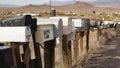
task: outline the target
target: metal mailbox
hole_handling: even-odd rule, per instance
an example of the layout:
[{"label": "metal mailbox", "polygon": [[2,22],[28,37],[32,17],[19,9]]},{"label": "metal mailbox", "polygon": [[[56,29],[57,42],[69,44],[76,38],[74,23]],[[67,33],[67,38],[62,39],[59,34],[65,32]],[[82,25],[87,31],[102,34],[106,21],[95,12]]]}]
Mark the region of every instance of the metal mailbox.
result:
[{"label": "metal mailbox", "polygon": [[36,25],[36,19],[31,19],[33,18],[29,15],[24,15],[26,16],[19,16],[8,18],[1,20],[1,21],[0,25],[1,23],[0,27],[1,25],[0,30],[0,41],[3,42],[29,42],[29,39],[31,35],[31,31],[35,31],[37,27],[36,28],[37,23]]},{"label": "metal mailbox", "polygon": [[15,26],[30,26],[31,30],[36,30],[36,23],[35,19],[32,19],[31,15],[25,15],[23,16],[18,16],[4,19],[2,19],[1,23],[0,21],[0,26],[6,26],[4,27]]},{"label": "metal mailbox", "polygon": [[42,43],[47,41],[55,39],[54,38],[54,25],[52,24],[38,24],[37,27],[37,31],[35,33],[36,38],[36,42]]},{"label": "metal mailbox", "polygon": [[73,22],[76,29],[76,31],[78,31],[82,32],[90,28],[90,20],[89,19],[85,19],[81,18],[83,19],[72,19],[72,23]]},{"label": "metal mailbox", "polygon": [[99,21],[91,20],[90,21],[90,26],[93,27],[98,27],[99,23]]},{"label": "metal mailbox", "polygon": [[82,18],[84,29],[87,30],[90,28],[90,19],[86,19]]},{"label": "metal mailbox", "polygon": [[67,35],[75,31],[74,26],[74,24],[72,22],[72,18],[70,17],[65,16],[61,17],[57,16],[59,17],[50,17],[50,19],[62,19],[63,23],[63,34],[66,35]]},{"label": "metal mailbox", "polygon": [[19,16],[8,18],[2,20],[1,26],[27,26],[31,24],[32,17],[30,15],[26,15],[24,16]]},{"label": "metal mailbox", "polygon": [[0,27],[0,42],[29,42],[29,39],[31,35],[31,31],[29,27],[23,26],[19,26],[17,27]]},{"label": "metal mailbox", "polygon": [[55,36],[56,37],[61,37],[63,34],[63,23],[61,19],[55,19],[43,18],[37,18],[37,25],[42,24],[54,24],[54,30],[55,34],[54,32]]},{"label": "metal mailbox", "polygon": [[72,19],[72,21],[74,24],[74,26],[77,32],[83,32],[84,31],[84,27],[83,24],[82,19]]}]

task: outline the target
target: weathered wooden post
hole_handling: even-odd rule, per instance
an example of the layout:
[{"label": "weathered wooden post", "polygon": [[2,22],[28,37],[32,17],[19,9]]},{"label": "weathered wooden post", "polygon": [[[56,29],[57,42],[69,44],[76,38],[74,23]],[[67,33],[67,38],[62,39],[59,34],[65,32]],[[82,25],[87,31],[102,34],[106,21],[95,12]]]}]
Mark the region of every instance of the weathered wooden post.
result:
[{"label": "weathered wooden post", "polygon": [[[74,44],[75,49],[74,47],[74,52],[75,64],[77,60],[77,59],[79,56],[79,50],[81,54],[82,50],[83,52],[83,34],[84,30],[83,27],[83,23],[81,19],[72,19],[73,24],[74,22],[74,27],[76,30],[76,35],[75,39],[78,39],[74,41],[75,45]],[[80,47],[80,49],[78,48]],[[80,46],[79,45],[80,43]]]},{"label": "weathered wooden post", "polygon": [[62,43],[63,57],[63,68],[71,68],[72,64],[72,60],[71,51],[71,40],[73,40],[75,35],[74,29],[74,25],[73,25],[71,17],[51,17],[51,19],[62,19],[63,23],[63,35],[62,40],[63,38]]},{"label": "weathered wooden post", "polygon": [[[83,50],[83,36],[86,35],[86,49],[88,52],[89,46],[89,31],[90,23],[89,19],[85,19],[81,18],[83,19],[74,19],[72,20],[75,26],[76,30],[76,36],[77,34],[76,39],[77,37],[80,41],[79,40],[80,45],[79,47],[78,44],[74,46],[77,46],[79,48],[80,47],[80,50],[77,51],[80,51],[80,54]],[[76,50],[74,51],[76,52]],[[74,54],[76,55],[76,53]],[[76,57],[75,56],[75,58],[76,58]]]},{"label": "weathered wooden post", "polygon": [[84,26],[84,30],[87,30],[86,39],[86,49],[88,53],[89,47],[89,37],[90,25],[90,19],[83,19]]},{"label": "weathered wooden post", "polygon": [[[49,25],[49,24],[54,24],[54,27],[53,27],[54,29],[53,30],[54,30],[54,39],[49,41],[44,42],[45,50],[44,52],[45,52],[45,58],[44,59],[45,59],[45,66],[46,66],[46,68],[49,66],[50,67],[50,64],[53,65],[51,67],[54,68],[55,65],[54,65],[55,63],[54,63],[54,60],[55,60],[55,55],[54,55],[55,52],[54,49],[56,45],[56,37],[59,40],[59,50],[60,50],[60,68],[62,68],[63,65],[62,65],[62,60],[61,59],[62,59],[62,54],[61,54],[62,53],[62,35],[63,35],[63,23],[61,19],[37,18],[38,25]],[[49,56],[51,55],[51,57],[47,58]],[[51,58],[52,60],[51,61],[49,60]],[[51,64],[52,61],[53,63]],[[48,50],[50,50],[48,51]],[[46,50],[47,49],[47,50]],[[47,52],[46,51],[47,51]],[[48,53],[47,52],[48,52]],[[50,53],[49,53],[50,52]],[[49,62],[48,61],[49,61]],[[50,64],[49,64],[50,63]]]},{"label": "weathered wooden post", "polygon": [[94,29],[95,30],[97,30],[97,47],[99,47],[99,39],[101,31],[102,20],[96,19],[91,19],[90,22],[90,27]]},{"label": "weathered wooden post", "polygon": [[42,24],[37,24],[37,32],[35,33],[36,39],[37,42],[40,43],[41,46],[41,43],[44,43],[44,68],[54,68],[54,63],[55,63],[54,59],[55,51],[54,53],[55,46],[54,33],[53,29],[54,25],[52,24],[44,24],[40,25]]}]

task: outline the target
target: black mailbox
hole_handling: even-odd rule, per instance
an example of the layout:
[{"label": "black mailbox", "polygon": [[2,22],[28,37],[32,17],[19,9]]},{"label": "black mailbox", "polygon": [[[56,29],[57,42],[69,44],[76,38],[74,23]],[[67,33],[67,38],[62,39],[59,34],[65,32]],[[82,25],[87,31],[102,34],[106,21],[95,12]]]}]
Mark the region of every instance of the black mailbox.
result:
[{"label": "black mailbox", "polygon": [[0,68],[13,68],[14,64],[13,63],[13,59],[12,48],[9,46],[0,46]]},{"label": "black mailbox", "polygon": [[35,19],[32,19],[31,15],[26,15],[22,16],[18,16],[4,19],[1,21],[1,26],[30,26],[31,28],[31,30],[36,30],[36,27],[34,27],[38,25],[36,25],[37,21],[36,23]]},{"label": "black mailbox", "polygon": [[88,30],[90,27],[90,19],[83,19],[82,17],[82,19],[84,30]]}]

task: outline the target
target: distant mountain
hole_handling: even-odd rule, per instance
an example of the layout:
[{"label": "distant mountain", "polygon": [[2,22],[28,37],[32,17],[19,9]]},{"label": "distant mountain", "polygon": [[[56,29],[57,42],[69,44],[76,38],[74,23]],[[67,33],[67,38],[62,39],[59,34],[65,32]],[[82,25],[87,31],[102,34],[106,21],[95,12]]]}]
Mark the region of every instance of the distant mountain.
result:
[{"label": "distant mountain", "polygon": [[120,5],[120,0],[101,0],[97,1],[89,2],[91,4],[96,6],[105,7],[119,7]]},{"label": "distant mountain", "polygon": [[[120,12],[120,9],[118,8],[111,8],[101,7],[97,7],[85,2],[78,1],[76,2],[75,2],[71,4],[67,4],[54,6],[52,4],[52,8],[55,8],[57,12],[63,13],[67,13],[71,12],[76,13],[93,13],[91,12],[95,11],[99,13],[106,12],[107,13],[112,12],[110,13],[116,12]],[[33,12],[37,13],[44,12],[50,12],[50,6],[48,4],[38,5],[28,4],[30,5],[20,6],[22,7],[10,8],[5,8],[7,9],[1,8],[0,9],[1,12],[3,9],[6,11],[17,12]]]},{"label": "distant mountain", "polygon": [[0,4],[0,7],[18,7],[18,5],[14,5],[8,4]]},{"label": "distant mountain", "polygon": [[[70,4],[73,4],[77,1],[72,1],[68,0],[70,1],[53,1],[52,0],[51,5],[55,6],[58,6]],[[49,3],[45,3],[49,5],[51,3],[47,2]]]}]

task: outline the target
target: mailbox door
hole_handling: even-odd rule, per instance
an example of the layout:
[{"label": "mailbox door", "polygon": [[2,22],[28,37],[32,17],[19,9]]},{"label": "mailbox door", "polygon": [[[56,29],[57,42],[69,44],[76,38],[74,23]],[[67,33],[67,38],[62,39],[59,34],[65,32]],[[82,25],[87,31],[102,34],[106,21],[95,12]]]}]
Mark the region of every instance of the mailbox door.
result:
[{"label": "mailbox door", "polygon": [[55,19],[43,18],[37,18],[37,25],[44,24],[42,25],[47,24],[54,24],[54,33],[55,31],[54,35],[55,33],[55,37],[61,37],[63,34],[63,23],[61,19]]},{"label": "mailbox door", "polygon": [[50,25],[39,25],[37,26],[37,30],[35,34],[36,38],[36,42],[42,43],[46,41],[53,40],[54,38],[54,31],[53,26],[55,25],[51,24],[48,24]]},{"label": "mailbox door", "polygon": [[29,39],[31,35],[31,31],[29,27],[0,27],[0,42],[29,42]]}]

